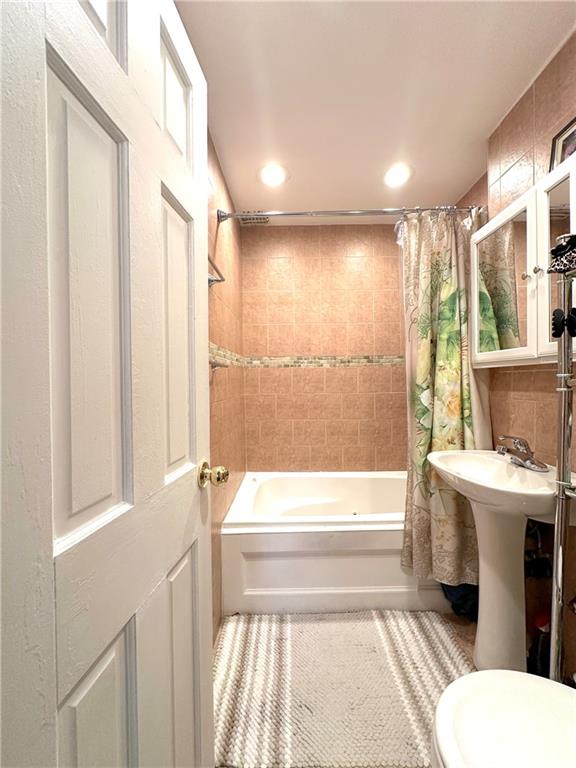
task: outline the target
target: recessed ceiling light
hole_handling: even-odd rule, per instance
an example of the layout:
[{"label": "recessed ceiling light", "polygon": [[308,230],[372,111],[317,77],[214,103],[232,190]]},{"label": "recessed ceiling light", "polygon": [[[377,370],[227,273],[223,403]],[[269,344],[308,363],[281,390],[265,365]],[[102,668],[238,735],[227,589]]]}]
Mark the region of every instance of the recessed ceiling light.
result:
[{"label": "recessed ceiling light", "polygon": [[412,175],[412,170],[408,164],[402,162],[395,163],[389,168],[384,177],[384,181],[386,185],[392,188],[400,187],[407,182]]},{"label": "recessed ceiling light", "polygon": [[283,184],[286,180],[288,175],[286,169],[277,163],[272,162],[263,167],[260,172],[260,179],[266,186],[274,188]]}]

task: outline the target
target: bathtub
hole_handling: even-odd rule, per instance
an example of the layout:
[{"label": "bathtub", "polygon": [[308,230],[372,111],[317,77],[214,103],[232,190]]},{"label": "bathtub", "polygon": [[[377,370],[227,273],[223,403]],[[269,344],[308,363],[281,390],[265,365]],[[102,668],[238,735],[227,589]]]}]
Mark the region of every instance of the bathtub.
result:
[{"label": "bathtub", "polygon": [[222,526],[222,593],[224,614],[245,613],[321,612],[367,609],[446,610],[448,606],[437,583],[433,581],[419,581],[403,571],[400,566],[406,482],[406,472],[380,472],[282,473],[246,473]]}]

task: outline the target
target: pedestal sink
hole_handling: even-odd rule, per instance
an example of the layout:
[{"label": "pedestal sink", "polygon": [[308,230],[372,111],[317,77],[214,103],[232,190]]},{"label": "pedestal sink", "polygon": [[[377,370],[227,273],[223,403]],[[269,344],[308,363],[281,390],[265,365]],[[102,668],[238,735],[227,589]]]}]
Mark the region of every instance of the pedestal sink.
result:
[{"label": "pedestal sink", "polygon": [[428,460],[447,484],[470,500],[477,532],[479,556],[479,611],[474,660],[477,669],[499,669],[526,670],[526,642],[524,580],[524,551],[525,531],[528,517],[553,523],[555,510],[555,471],[552,467],[548,473],[538,473],[512,464],[509,457],[500,455],[492,451],[443,451],[429,453]]}]

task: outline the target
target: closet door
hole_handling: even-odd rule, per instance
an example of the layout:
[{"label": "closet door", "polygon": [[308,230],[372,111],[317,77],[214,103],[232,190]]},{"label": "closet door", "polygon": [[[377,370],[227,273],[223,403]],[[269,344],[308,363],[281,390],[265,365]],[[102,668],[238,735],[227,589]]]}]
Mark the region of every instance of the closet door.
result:
[{"label": "closet door", "polygon": [[110,0],[60,0],[52,2],[2,3],[3,91],[3,307],[4,421],[3,616],[3,764],[54,766],[208,766],[213,765],[209,498],[197,485],[196,467],[208,454],[206,83],[172,0],[117,2]]}]

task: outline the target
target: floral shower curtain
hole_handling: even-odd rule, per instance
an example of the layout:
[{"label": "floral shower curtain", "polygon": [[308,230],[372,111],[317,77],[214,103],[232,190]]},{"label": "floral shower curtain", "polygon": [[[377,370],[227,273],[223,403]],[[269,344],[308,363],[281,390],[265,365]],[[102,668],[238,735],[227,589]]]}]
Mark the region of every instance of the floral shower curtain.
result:
[{"label": "floral shower curtain", "polygon": [[405,217],[401,225],[401,241],[403,253],[406,326],[406,360],[409,404],[408,429],[409,463],[402,564],[420,578],[432,578],[449,585],[478,583],[477,545],[473,517],[468,502],[444,483],[427,461],[428,453],[436,450],[492,448],[488,403],[488,387],[484,377],[475,375],[469,364],[468,327],[468,278],[470,254],[470,236],[479,226],[479,211],[464,215],[442,211],[413,214]]}]

